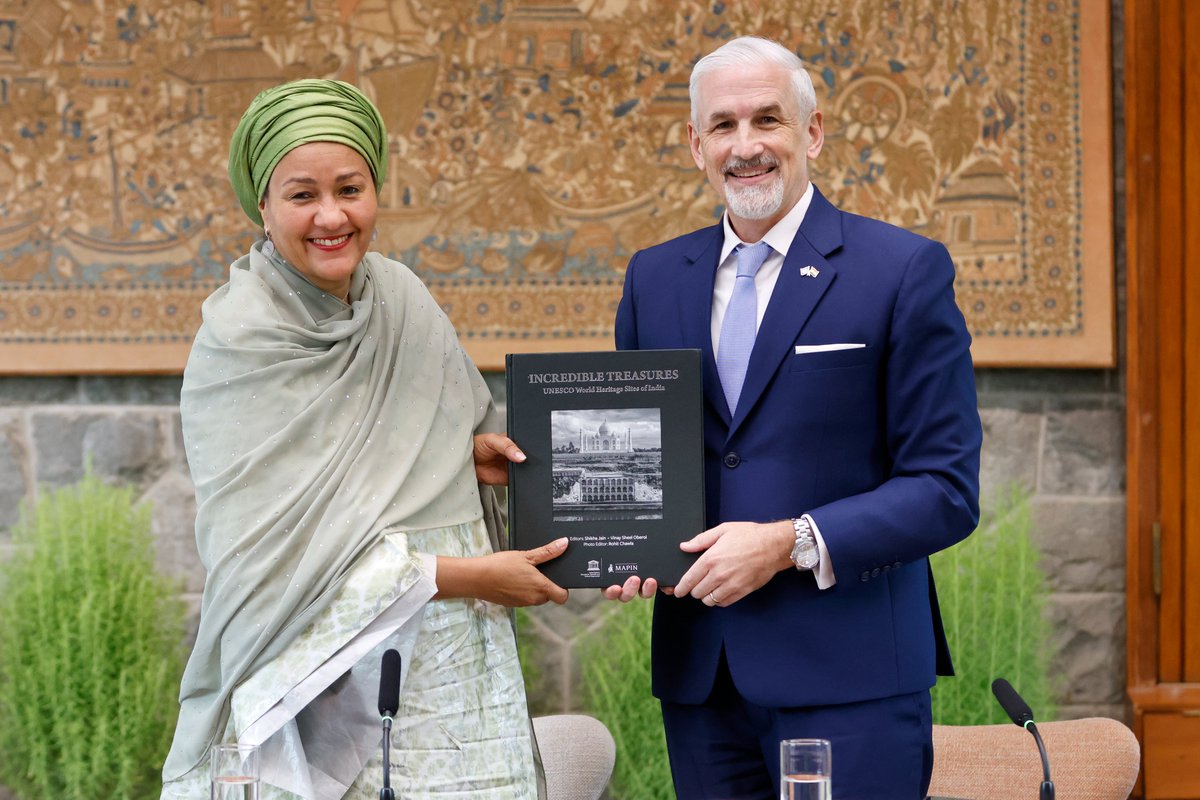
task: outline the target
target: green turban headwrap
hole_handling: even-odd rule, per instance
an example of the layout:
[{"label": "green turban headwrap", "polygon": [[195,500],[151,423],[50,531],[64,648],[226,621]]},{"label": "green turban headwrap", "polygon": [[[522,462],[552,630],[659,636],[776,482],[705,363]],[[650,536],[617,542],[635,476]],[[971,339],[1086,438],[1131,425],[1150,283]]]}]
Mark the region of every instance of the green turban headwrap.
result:
[{"label": "green turban headwrap", "polygon": [[230,180],[244,212],[257,224],[261,225],[263,221],[258,207],[275,166],[292,149],[310,142],[335,142],[351,147],[363,157],[369,166],[378,194],[386,177],[387,165],[387,138],[385,125],[376,107],[355,87],[345,82],[322,79],[303,79],[269,88],[256,96],[242,117],[233,135],[228,166]]}]

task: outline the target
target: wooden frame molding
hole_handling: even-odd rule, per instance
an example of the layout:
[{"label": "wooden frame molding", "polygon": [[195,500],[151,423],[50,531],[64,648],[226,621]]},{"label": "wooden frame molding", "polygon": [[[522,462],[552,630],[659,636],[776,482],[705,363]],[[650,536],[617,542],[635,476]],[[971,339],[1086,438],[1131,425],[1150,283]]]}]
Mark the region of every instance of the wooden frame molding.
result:
[{"label": "wooden frame molding", "polygon": [[1200,3],[1190,0],[1125,0],[1127,251],[1127,690],[1133,706],[1134,729],[1143,743],[1144,763],[1140,790],[1148,800],[1200,796],[1200,584],[1187,578],[1200,573],[1200,505],[1189,496],[1200,473],[1200,427],[1193,412],[1200,389],[1200,206]]}]

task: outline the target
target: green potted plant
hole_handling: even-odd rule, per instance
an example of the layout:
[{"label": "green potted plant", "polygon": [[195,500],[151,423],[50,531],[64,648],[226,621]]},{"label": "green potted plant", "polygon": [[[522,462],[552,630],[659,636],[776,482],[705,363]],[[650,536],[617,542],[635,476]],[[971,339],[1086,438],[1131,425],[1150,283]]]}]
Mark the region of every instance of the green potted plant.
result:
[{"label": "green potted plant", "polygon": [[1040,553],[1033,539],[1029,499],[1025,491],[1012,486],[984,516],[976,532],[962,542],[931,557],[942,617],[953,655],[956,676],[940,679],[932,692],[934,723],[965,725],[1009,722],[1007,717],[990,692],[993,679],[1005,677],[1031,706],[1036,719],[1048,720],[1054,717],[1054,682],[1051,672],[1051,627],[1044,614],[1050,590],[1040,563]]},{"label": "green potted plant", "polygon": [[132,489],[107,486],[90,471],[77,486],[43,491],[37,503],[26,507],[12,533],[13,553],[0,568],[0,782],[22,799],[144,798],[157,795],[161,770],[178,712],[177,693],[183,666],[184,610],[176,585],[155,571],[148,507],[135,507]]},{"label": "green potted plant", "polygon": [[674,794],[659,702],[651,694],[650,644],[653,607],[651,601],[639,601],[618,605],[610,610],[601,628],[585,642],[581,652],[582,687],[585,710],[606,724],[614,739],[616,748],[616,761],[609,791],[614,800],[671,800]]}]

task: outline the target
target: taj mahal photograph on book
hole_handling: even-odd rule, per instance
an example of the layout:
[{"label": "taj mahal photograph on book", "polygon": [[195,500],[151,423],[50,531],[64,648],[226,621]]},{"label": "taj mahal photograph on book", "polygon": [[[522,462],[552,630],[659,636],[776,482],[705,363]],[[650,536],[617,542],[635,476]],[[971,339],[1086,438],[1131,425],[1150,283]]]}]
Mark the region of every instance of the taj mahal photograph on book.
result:
[{"label": "taj mahal photograph on book", "polygon": [[659,408],[555,410],[551,412],[553,518],[555,522],[604,520],[661,519],[663,514],[662,473],[662,428]]}]

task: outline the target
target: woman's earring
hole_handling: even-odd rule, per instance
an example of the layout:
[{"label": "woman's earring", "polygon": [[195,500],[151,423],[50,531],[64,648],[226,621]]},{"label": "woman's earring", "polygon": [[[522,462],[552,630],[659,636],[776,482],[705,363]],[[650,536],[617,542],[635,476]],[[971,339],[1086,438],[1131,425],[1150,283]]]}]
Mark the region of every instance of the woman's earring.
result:
[{"label": "woman's earring", "polygon": [[376,241],[378,238],[378,228],[374,229],[370,238],[371,241]]},{"label": "woman's earring", "polygon": [[269,258],[273,256],[275,250],[271,236],[271,235],[268,229],[264,228],[264,232],[265,240],[261,248],[261,252],[265,257]]}]

